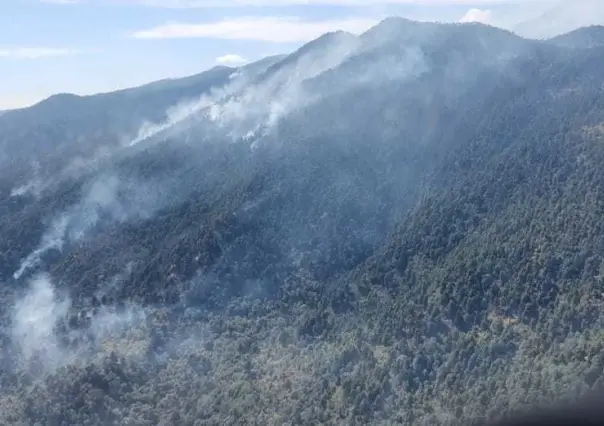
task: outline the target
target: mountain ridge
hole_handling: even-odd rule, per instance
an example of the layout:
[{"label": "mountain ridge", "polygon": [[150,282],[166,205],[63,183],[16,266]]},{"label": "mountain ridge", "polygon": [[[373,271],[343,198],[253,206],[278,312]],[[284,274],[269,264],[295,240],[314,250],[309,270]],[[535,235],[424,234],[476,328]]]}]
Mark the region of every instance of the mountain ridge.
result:
[{"label": "mountain ridge", "polygon": [[[199,77],[203,74],[231,70],[242,69],[267,61],[271,62],[273,61],[278,62],[288,55],[274,55],[260,59],[249,64],[238,67],[231,67],[223,65],[217,65],[199,73],[183,77],[172,77],[158,80],[140,85],[112,91],[88,95],[80,95],[69,93],[58,94],[52,95],[48,98],[39,102],[43,102],[50,98],[72,96],[80,98],[86,98],[111,95],[134,90],[142,90],[157,87],[155,86],[170,83],[180,84]],[[370,37],[372,33],[386,27],[399,30],[406,28],[419,28],[423,27],[427,29],[433,28],[454,27],[463,27],[476,26],[480,27],[491,28],[502,33],[515,34],[511,31],[506,29],[475,22],[465,23],[438,23],[414,21],[400,16],[394,16],[385,18],[373,27],[358,36],[362,38]],[[304,44],[301,48],[302,52],[306,49],[313,47],[315,43],[319,43],[332,37],[345,34],[349,36],[358,37],[345,31],[338,30],[324,34],[316,39]],[[585,27],[577,30],[572,30],[567,33],[551,38],[552,41],[578,31],[584,31]],[[23,108],[19,108],[19,110],[28,109],[38,105],[37,104]],[[587,28],[597,29],[601,25],[593,25]]]},{"label": "mountain ridge", "polygon": [[600,25],[593,25],[591,26],[581,28],[562,35],[557,36],[548,40],[549,43],[553,43],[560,46],[569,47],[579,47],[586,48],[601,47],[604,43],[604,26]]},{"label": "mountain ridge", "polygon": [[[602,301],[604,182],[604,74],[602,49],[567,48],[523,38],[485,25],[424,24],[396,18],[384,21],[367,36],[330,35],[242,74],[229,70],[205,81],[200,95],[173,107],[137,132],[139,136],[84,167],[67,153],[63,162],[72,168],[49,187],[41,167],[31,166],[32,180],[9,186],[0,203],[0,335],[0,424],[239,424],[251,419],[260,424],[477,424],[498,419],[519,408],[567,397],[571,399],[603,384],[604,347]],[[88,143],[87,129],[66,128]],[[4,138],[17,140],[20,135],[1,128]]]}]

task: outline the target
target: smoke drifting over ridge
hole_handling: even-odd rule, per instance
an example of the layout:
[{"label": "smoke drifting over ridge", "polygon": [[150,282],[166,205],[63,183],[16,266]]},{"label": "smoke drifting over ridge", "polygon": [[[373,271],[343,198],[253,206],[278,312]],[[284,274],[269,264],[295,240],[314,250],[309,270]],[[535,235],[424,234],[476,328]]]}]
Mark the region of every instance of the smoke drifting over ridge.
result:
[{"label": "smoke drifting over ridge", "polygon": [[[188,101],[170,107],[167,112],[168,119],[161,123],[144,123],[129,146],[139,145],[144,140],[146,147],[155,136],[160,143],[162,134],[175,138],[188,131],[199,137],[199,144],[206,137],[218,137],[233,141],[248,141],[253,149],[270,133],[283,118],[309,107],[328,97],[377,81],[402,80],[419,75],[429,69],[421,48],[412,45],[403,47],[390,55],[375,55],[373,49],[391,35],[386,33],[376,38],[365,38],[344,32],[327,33],[259,73],[248,73],[237,71],[231,75],[231,82],[223,88],[214,90],[195,101]],[[360,66],[359,59],[369,55],[374,58]],[[347,71],[338,73],[337,82],[331,82],[331,76],[341,69]]]},{"label": "smoke drifting over ridge", "polygon": [[[599,211],[584,205],[582,187],[599,188],[603,179],[585,181],[577,171],[575,153],[598,154],[602,145],[596,139],[590,152],[550,124],[555,120],[581,130],[583,107],[591,99],[574,90],[563,99],[540,95],[578,87],[593,94],[577,74],[602,82],[596,55],[589,66],[577,68],[573,52],[518,38],[509,33],[481,25],[426,25],[394,19],[359,38],[340,33],[317,40],[258,74],[237,90],[202,103],[178,102],[170,121],[141,130],[153,135],[129,148],[130,139],[71,186],[57,189],[57,200],[16,197],[6,209],[17,224],[21,211],[38,213],[24,225],[50,220],[44,240],[40,230],[12,235],[17,254],[9,258],[8,278],[22,257],[34,262],[21,271],[20,279],[0,288],[4,303],[0,341],[2,358],[0,424],[45,424],[64,422],[71,424],[237,424],[250,417],[263,424],[405,424],[450,422],[483,415],[489,388],[499,390],[488,403],[502,412],[534,390],[579,382],[584,371],[592,382],[601,369],[601,324],[591,336],[575,329],[590,317],[574,317],[583,307],[600,315],[593,279],[601,259],[596,255]],[[560,180],[537,158],[546,153],[549,165],[566,162],[577,204],[544,205],[551,193],[557,204]],[[567,225],[573,222],[591,242],[585,254],[556,241],[574,241]],[[532,275],[536,285],[524,285],[533,266],[528,239],[535,235],[547,243]],[[532,306],[558,276],[571,285],[555,289],[541,307]],[[528,229],[526,220],[544,213],[564,219]],[[548,139],[527,154],[525,133]],[[540,350],[540,343],[560,330],[560,340]],[[29,258],[18,251],[23,240],[30,251],[41,240]],[[576,224],[572,212],[594,213]],[[537,44],[545,47],[537,59],[530,51]],[[261,142],[260,148],[250,153],[248,142]],[[530,318],[537,308],[546,320]],[[32,275],[35,270],[49,270],[49,275]]]},{"label": "smoke drifting over ridge", "polygon": [[[190,101],[168,108],[166,121],[158,124],[144,123],[128,146],[137,145],[173,128],[178,134],[197,124],[201,113],[204,125],[210,125],[224,137],[235,141],[243,139],[253,141],[254,145],[282,119],[294,111],[308,106],[331,94],[344,91],[348,88],[384,78],[403,78],[416,70],[422,71],[426,68],[420,50],[409,49],[401,56],[387,56],[361,69],[352,68],[346,80],[326,91],[320,80],[329,72],[341,66],[354,55],[363,54],[367,49],[359,38],[348,33],[338,32],[322,37],[260,73],[239,72],[225,88],[217,89],[195,101]],[[81,240],[101,222],[121,222],[147,218],[167,202],[165,195],[160,191],[161,186],[125,179],[117,174],[101,172],[86,191],[80,201],[53,219],[38,247],[22,260],[20,267],[14,272],[13,277],[18,280],[28,271],[39,266],[47,252],[54,250],[61,251],[66,243],[75,243]],[[310,84],[313,80],[317,80],[320,91]],[[107,155],[104,161],[110,166],[111,161]],[[115,155],[120,155],[119,149]]]},{"label": "smoke drifting over ridge", "polygon": [[[152,139],[164,132],[174,130],[174,138],[167,141],[178,150],[178,135],[198,123],[199,115],[227,140],[251,139],[258,141],[285,118],[297,111],[314,105],[325,98],[377,80],[387,82],[393,79],[405,79],[425,72],[427,65],[421,49],[410,47],[375,60],[363,66],[354,61],[355,56],[370,54],[375,41],[365,45],[362,39],[347,33],[336,33],[326,35],[258,74],[234,76],[226,88],[215,90],[195,102],[188,101],[170,108],[167,113],[168,121],[158,124],[144,124],[130,144],[145,155],[145,149],[153,144]],[[106,225],[148,219],[172,199],[167,195],[165,182],[149,182],[114,171],[111,160],[104,159],[109,170],[98,169],[84,186],[77,201],[54,217],[36,249],[23,259],[12,278],[21,279],[44,267],[45,257],[52,251],[60,251],[82,242]],[[80,331],[61,334],[56,331],[67,319],[71,305],[70,299],[59,295],[49,276],[37,274],[32,280],[27,294],[16,303],[13,316],[14,331],[12,337],[27,362],[41,352],[45,353],[44,368],[55,368],[61,359],[88,359],[91,350],[89,344],[63,345],[60,340],[66,336],[79,342],[88,334],[95,336],[112,336],[131,325],[144,323],[145,310],[134,306],[125,312],[104,306],[86,320],[89,324]],[[243,296],[253,298],[265,294],[267,285],[263,279],[247,279],[241,289]],[[97,297],[117,292],[121,278],[115,277],[95,291]],[[288,231],[292,238],[302,236],[309,245],[315,231],[291,227]],[[244,245],[225,248],[225,262],[237,260]],[[348,70],[338,86],[330,83],[339,68]],[[354,184],[343,173],[336,184],[345,190]],[[242,214],[251,215],[248,204],[253,205],[260,200],[251,200],[244,206]],[[39,317],[32,315],[27,306],[34,306],[40,313]],[[193,279],[187,296],[196,291]],[[39,320],[47,324],[35,332]],[[203,126],[196,127],[192,130],[204,134]],[[327,250],[332,244],[323,243],[321,250]],[[372,243],[379,238],[369,232]],[[326,228],[331,221],[324,215]],[[116,150],[115,159],[119,159],[120,152]],[[291,246],[291,252],[297,253],[296,248]],[[219,281],[210,285],[224,285]]]},{"label": "smoke drifting over ridge", "polygon": [[358,44],[356,37],[347,33],[335,33],[324,36],[313,43],[325,46],[306,46],[260,73],[247,73],[243,70],[232,74],[231,82],[225,87],[215,90],[196,101],[190,101],[170,107],[167,113],[168,119],[162,123],[144,123],[130,147],[189,120],[180,131],[200,120],[206,125],[214,126],[229,138],[236,141],[241,139],[254,137],[260,129],[269,129],[290,112],[315,100],[310,93],[302,91],[303,82],[339,65],[354,52]]},{"label": "smoke drifting over ridge", "polygon": [[[156,124],[144,123],[133,140],[110,156],[106,156],[92,181],[79,201],[55,217],[36,249],[23,259],[13,276],[17,280],[28,271],[40,265],[46,253],[52,250],[61,251],[66,243],[75,243],[82,240],[99,225],[149,218],[161,207],[169,204],[174,198],[170,184],[162,181],[149,183],[137,178],[125,178],[122,174],[103,171],[102,167],[112,167],[112,163],[130,151],[143,159],[147,149],[169,137],[167,148],[177,151],[185,133],[198,148],[199,155],[205,155],[203,145],[205,140],[246,141],[253,149],[275,130],[283,119],[312,109],[323,100],[372,84],[384,85],[411,79],[430,71],[432,65],[426,56],[419,41],[424,39],[413,35],[418,23],[394,18],[385,21],[361,36],[340,32],[326,34],[266,68],[246,72],[245,67],[231,74],[230,81],[225,87],[213,90],[196,101],[187,101],[168,108],[166,122]],[[467,68],[461,62],[448,67],[447,72],[455,74],[452,83],[466,76]],[[422,37],[437,37],[440,33],[435,23],[422,26]],[[402,34],[409,41],[401,46],[398,37]],[[335,130],[346,124],[335,121],[331,125]],[[284,149],[288,149],[286,141],[278,141]]]}]

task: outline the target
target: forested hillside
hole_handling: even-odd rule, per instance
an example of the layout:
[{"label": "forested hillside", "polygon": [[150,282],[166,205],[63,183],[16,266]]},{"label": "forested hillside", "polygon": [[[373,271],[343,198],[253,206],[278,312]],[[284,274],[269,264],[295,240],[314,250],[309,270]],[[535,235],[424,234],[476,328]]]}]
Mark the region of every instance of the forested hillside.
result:
[{"label": "forested hillside", "polygon": [[[523,406],[578,396],[604,383],[604,224],[604,48],[576,35],[538,43],[483,24],[432,24],[389,18],[360,36],[339,32],[325,35],[285,57],[277,57],[240,69],[215,69],[187,81],[132,89],[136,96],[126,103],[126,92],[83,100],[69,97],[46,100],[64,105],[47,111],[44,103],[0,116],[0,152],[19,152],[2,160],[21,174],[5,176],[0,201],[0,349],[0,425],[162,425],[471,424],[498,419]],[[104,155],[91,154],[93,126],[106,130],[108,108],[147,108],[150,89],[159,96],[157,112],[128,117],[129,133],[103,135]],[[48,133],[60,129],[73,137],[58,136],[65,149],[42,165],[37,164],[38,144],[60,142]],[[44,140],[33,137],[27,119],[45,123]]]}]

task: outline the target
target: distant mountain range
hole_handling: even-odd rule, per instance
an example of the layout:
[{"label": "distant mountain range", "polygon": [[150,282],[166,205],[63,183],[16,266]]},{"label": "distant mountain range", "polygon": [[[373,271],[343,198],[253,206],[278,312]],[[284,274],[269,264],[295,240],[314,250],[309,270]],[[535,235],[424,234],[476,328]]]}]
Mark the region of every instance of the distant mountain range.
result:
[{"label": "distant mountain range", "polygon": [[515,25],[511,29],[522,36],[541,39],[555,36],[572,31],[582,27],[598,25],[604,25],[604,2],[597,0],[578,0],[572,1],[564,0],[560,0],[553,3],[551,7],[546,7],[544,12],[535,17]]},{"label": "distant mountain range", "polygon": [[292,52],[236,68],[217,67],[188,78],[166,80],[127,90],[92,96],[56,95],[31,107],[0,115],[0,424],[139,424],[143,425],[268,424],[471,424],[498,419],[516,409],[562,397],[574,398],[603,384],[604,269],[604,37],[600,27],[585,28],[546,41],[531,40],[487,25],[422,23],[390,17],[359,36],[343,32],[328,33]]},{"label": "distant mountain range", "polygon": [[592,48],[604,46],[604,26],[589,26],[591,27],[580,28],[569,33],[554,37],[549,42],[563,47],[576,48]]}]

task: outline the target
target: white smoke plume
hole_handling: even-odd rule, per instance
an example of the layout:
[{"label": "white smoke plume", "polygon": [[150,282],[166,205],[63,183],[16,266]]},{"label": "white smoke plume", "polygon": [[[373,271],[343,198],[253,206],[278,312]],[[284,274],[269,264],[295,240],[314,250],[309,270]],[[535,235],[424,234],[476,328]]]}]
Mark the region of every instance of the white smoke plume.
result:
[{"label": "white smoke plume", "polygon": [[146,350],[148,335],[145,327],[146,311],[138,305],[129,305],[118,309],[113,307],[104,306],[94,312],[90,311],[77,313],[81,319],[86,320],[86,325],[81,328],[61,333],[58,326],[66,323],[71,310],[71,300],[68,295],[59,293],[48,274],[39,274],[31,279],[26,293],[15,302],[12,309],[10,336],[22,368],[30,368],[34,364],[38,371],[50,371],[58,367],[79,362],[88,362],[96,356],[102,356],[114,352],[124,355],[139,355]]},{"label": "white smoke plume", "polygon": [[217,95],[204,95],[195,101],[188,101],[170,108],[166,113],[167,117],[166,121],[159,123],[144,122],[138,131],[136,136],[133,140],[129,142],[128,146],[133,146],[138,144],[143,141],[147,140],[160,133],[171,128],[176,125],[183,122],[188,119],[195,116],[196,114],[212,105],[212,97]]},{"label": "white smoke plume", "polygon": [[[77,155],[70,159],[69,163],[57,172],[48,174],[44,174],[41,170],[39,163],[34,162],[32,166],[32,171],[33,177],[27,182],[12,189],[10,196],[15,197],[32,196],[38,199],[43,193],[52,188],[58,186],[66,180],[77,178],[94,169],[103,160],[108,159],[114,155],[117,151],[107,146],[100,146],[88,156]],[[122,139],[127,138],[123,135]]]},{"label": "white smoke plume", "polygon": [[28,270],[37,267],[41,261],[42,256],[47,252],[54,249],[61,250],[64,244],[65,236],[69,221],[69,216],[64,215],[53,221],[50,227],[42,237],[42,239],[38,247],[23,260],[18,270],[13,274],[13,278],[18,279]]},{"label": "white smoke plume", "polygon": [[492,18],[491,15],[492,14],[490,10],[485,10],[483,9],[471,8],[460,20],[461,23],[466,23],[477,22],[485,24],[489,24]]},{"label": "white smoke plume", "polygon": [[70,304],[69,298],[58,295],[47,275],[39,275],[31,280],[27,293],[14,305],[12,319],[12,338],[19,350],[22,358],[25,362],[29,362],[35,355],[41,363],[54,365],[61,357],[61,350],[55,329],[60,319],[66,317]]},{"label": "white smoke plume", "polygon": [[269,69],[263,75],[247,74],[241,71],[234,73],[230,83],[224,88],[212,92],[193,102],[187,102],[173,106],[167,112],[168,119],[164,122],[156,124],[144,123],[135,139],[130,142],[130,146],[135,145],[192,118],[199,118],[223,131],[225,135],[235,140],[256,136],[258,130],[271,128],[283,117],[293,110],[315,101],[318,98],[303,90],[303,83],[339,65],[349,57],[358,46],[358,39],[350,33],[335,33],[327,36],[328,40],[316,40],[324,44],[296,52],[284,61]]},{"label": "white smoke plume", "polygon": [[35,178],[24,184],[19,186],[12,189],[10,195],[12,197],[24,196],[25,195],[30,194],[37,198],[40,194],[43,188],[43,182],[39,179]]},{"label": "white smoke plume", "polygon": [[44,255],[51,250],[57,250],[61,251],[66,243],[75,243],[86,237],[103,219],[112,222],[122,222],[135,219],[144,219],[149,217],[161,206],[162,200],[159,188],[155,187],[150,183],[121,179],[116,174],[104,174],[97,177],[87,189],[81,200],[52,221],[51,225],[42,237],[39,246],[22,261],[20,266],[13,276],[14,280],[21,278],[25,272],[40,265]]},{"label": "white smoke plume", "polygon": [[188,100],[172,106],[166,112],[167,119],[164,122],[156,123],[145,121],[138,130],[136,137],[126,144],[129,148],[153,137],[158,134],[188,120],[189,119],[198,115],[209,108],[219,100],[225,98],[242,89],[249,81],[251,77],[240,71],[236,71],[230,75],[230,82],[226,87],[210,90],[209,94],[205,94],[196,100]]},{"label": "white smoke plume", "polygon": [[32,167],[33,177],[26,183],[17,187],[13,188],[10,194],[11,197],[16,197],[28,195],[32,195],[36,198],[38,198],[44,188],[44,184],[41,178],[40,173],[40,166],[38,162],[33,162]]}]

